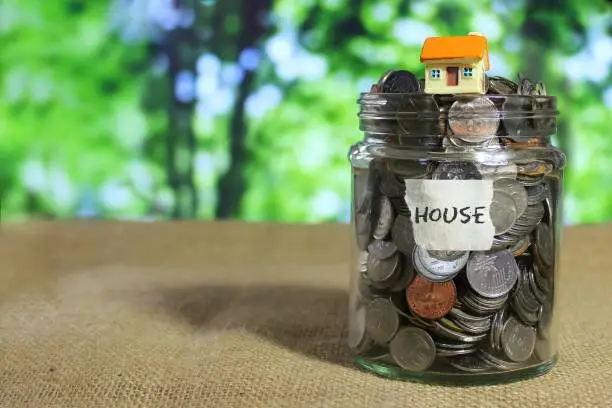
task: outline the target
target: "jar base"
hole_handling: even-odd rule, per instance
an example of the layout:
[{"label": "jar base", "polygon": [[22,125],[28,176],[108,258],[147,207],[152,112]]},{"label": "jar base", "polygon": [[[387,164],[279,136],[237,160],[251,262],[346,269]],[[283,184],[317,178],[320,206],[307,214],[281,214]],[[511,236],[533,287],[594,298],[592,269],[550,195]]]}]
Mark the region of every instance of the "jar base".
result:
[{"label": "jar base", "polygon": [[549,372],[556,364],[558,360],[558,355],[555,355],[550,361],[529,367],[511,371],[499,372],[475,373],[459,373],[427,372],[409,372],[391,364],[380,361],[374,361],[361,357],[355,357],[354,361],[356,365],[365,370],[386,378],[430,384],[475,386],[482,385],[493,385],[514,382],[528,379],[540,376]]}]

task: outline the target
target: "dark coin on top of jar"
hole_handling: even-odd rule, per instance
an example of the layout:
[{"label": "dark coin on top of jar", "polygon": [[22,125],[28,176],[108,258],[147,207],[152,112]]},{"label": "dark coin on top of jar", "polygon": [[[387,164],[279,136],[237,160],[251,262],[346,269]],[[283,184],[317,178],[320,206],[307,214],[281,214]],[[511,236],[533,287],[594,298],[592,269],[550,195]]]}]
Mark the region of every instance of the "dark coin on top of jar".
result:
[{"label": "dark coin on top of jar", "polygon": [[421,88],[418,79],[411,72],[404,70],[390,70],[384,74],[378,83],[379,88],[381,89],[383,93],[421,93]]},{"label": "dark coin on top of jar", "polygon": [[488,94],[509,95],[517,93],[518,88],[518,84],[506,78],[499,76],[491,76],[487,78],[489,79]]},{"label": "dark coin on top of jar", "polygon": [[517,93],[519,95],[528,96],[533,95],[533,94],[535,90],[535,85],[530,79],[522,77],[519,73],[519,79]]}]

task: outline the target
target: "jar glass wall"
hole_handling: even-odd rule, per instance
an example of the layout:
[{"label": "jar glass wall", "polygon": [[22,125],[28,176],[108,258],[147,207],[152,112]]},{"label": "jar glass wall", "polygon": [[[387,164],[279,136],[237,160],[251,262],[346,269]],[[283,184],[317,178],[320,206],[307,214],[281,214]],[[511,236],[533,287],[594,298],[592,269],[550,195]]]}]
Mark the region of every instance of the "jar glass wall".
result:
[{"label": "jar glass wall", "polygon": [[552,368],[557,359],[556,305],[563,169],[566,157],[550,143],[556,129],[556,99],[551,97],[487,95],[481,96],[452,96],[367,93],[360,96],[360,127],[365,139],[350,148],[349,157],[352,167],[352,246],[348,344],[357,364],[378,374],[394,378],[436,382],[490,383],[507,381],[545,373]]}]

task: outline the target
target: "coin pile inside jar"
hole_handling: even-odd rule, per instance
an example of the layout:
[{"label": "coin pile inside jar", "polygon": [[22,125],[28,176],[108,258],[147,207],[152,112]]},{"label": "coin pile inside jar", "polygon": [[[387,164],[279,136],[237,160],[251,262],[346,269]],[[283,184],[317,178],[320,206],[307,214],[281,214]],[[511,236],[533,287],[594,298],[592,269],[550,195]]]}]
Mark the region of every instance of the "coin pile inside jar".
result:
[{"label": "coin pile inside jar", "polygon": [[[553,279],[555,263],[554,211],[555,181],[549,177],[554,165],[538,160],[485,164],[476,160],[396,159],[373,159],[368,171],[356,172],[354,183],[354,224],[359,252],[356,260],[358,279],[358,294],[353,306],[354,319],[349,332],[349,344],[354,353],[367,359],[384,361],[410,371],[464,372],[471,373],[506,371],[539,364],[553,358],[550,336],[554,287]],[[496,233],[489,251],[456,251],[428,250],[416,244],[409,212],[404,197],[406,193],[404,179],[461,180],[478,180],[487,178],[493,179],[493,196],[489,212]],[[511,110],[511,106],[497,106],[484,95],[454,102],[439,111],[447,112],[439,129],[451,129],[437,136],[444,151],[460,151],[514,143],[512,135],[521,135],[523,127],[536,127],[535,123],[521,124],[510,114],[507,122],[492,114],[481,120],[465,114],[471,110],[496,113],[498,109]],[[407,71],[391,71],[372,87],[372,93],[419,93],[423,84]],[[497,76],[488,79],[489,95],[545,95],[544,86],[521,78],[518,83]],[[401,126],[382,123],[384,134],[392,128],[402,132]],[[429,139],[415,139],[428,148],[437,143]],[[398,106],[384,105],[377,109],[398,110]]]}]

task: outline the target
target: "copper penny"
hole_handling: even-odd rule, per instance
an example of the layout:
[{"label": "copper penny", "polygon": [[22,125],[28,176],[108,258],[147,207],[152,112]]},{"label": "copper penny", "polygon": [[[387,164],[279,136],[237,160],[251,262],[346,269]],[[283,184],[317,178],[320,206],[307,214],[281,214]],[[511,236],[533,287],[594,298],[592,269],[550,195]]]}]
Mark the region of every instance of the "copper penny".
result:
[{"label": "copper penny", "polygon": [[452,309],[456,302],[456,288],[453,281],[441,282],[437,282],[431,281],[419,275],[417,275],[406,290],[407,302],[411,311],[418,316],[427,319],[437,319],[443,317]]}]

